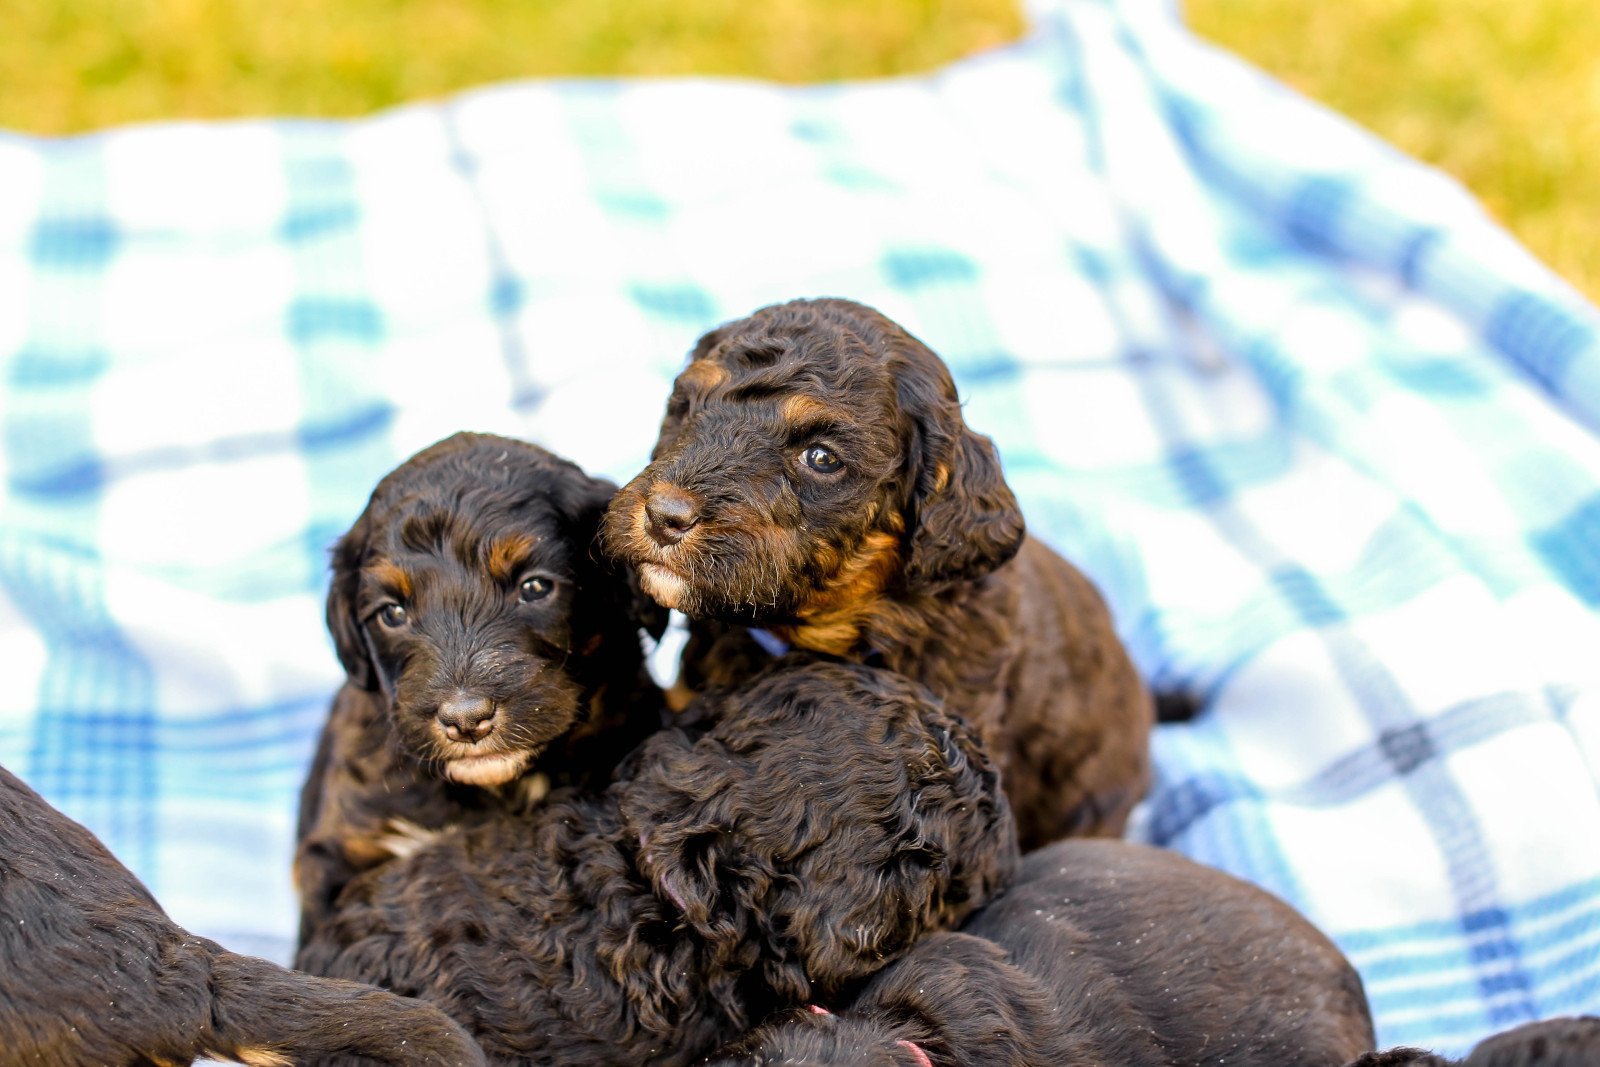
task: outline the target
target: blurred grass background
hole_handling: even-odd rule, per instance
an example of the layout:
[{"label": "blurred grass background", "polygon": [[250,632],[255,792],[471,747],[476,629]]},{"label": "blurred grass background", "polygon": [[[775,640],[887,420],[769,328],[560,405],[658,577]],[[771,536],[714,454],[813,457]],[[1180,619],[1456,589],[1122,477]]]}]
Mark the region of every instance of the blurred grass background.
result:
[{"label": "blurred grass background", "polygon": [[1196,31],[1248,59],[1304,92],[1345,113],[1408,152],[1459,177],[1533,252],[1596,301],[1600,301],[1600,0],[1187,0],[1187,16]]},{"label": "blurred grass background", "polygon": [[[713,73],[803,81],[915,72],[1015,38],[1025,29],[1016,0],[271,0],[0,0],[0,126],[37,133],[71,133],[130,121],[263,115],[350,115],[505,78],[552,75]],[[1187,16],[1198,31],[1465,181],[1533,250],[1595,300],[1600,293],[1600,0],[1187,0]]]}]

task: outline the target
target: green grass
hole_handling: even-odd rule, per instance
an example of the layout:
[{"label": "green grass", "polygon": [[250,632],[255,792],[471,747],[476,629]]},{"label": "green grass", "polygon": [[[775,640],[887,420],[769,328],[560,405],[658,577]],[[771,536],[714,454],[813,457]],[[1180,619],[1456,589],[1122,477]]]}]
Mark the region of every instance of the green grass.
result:
[{"label": "green grass", "polygon": [[1412,154],[1437,165],[1461,179],[1534,252],[1593,299],[1600,300],[1600,4],[1593,0],[1187,0],[1189,18],[1196,30],[1350,116]]},{"label": "green grass", "polygon": [[[718,73],[808,81],[920,71],[1016,37],[1024,28],[1015,0],[0,0],[0,126],[42,133],[66,133],[155,118],[267,115],[350,115],[499,79],[552,75]],[[1196,29],[1463,180],[1540,256],[1593,297],[1600,298],[1600,0],[1186,0]]]},{"label": "green grass", "polygon": [[932,68],[956,57],[1015,38],[1024,28],[1015,0],[0,0],[0,126],[47,133],[65,133],[144,119],[285,114],[331,116],[360,114],[396,103],[506,78],[555,75],[716,73],[805,81],[893,74]]}]

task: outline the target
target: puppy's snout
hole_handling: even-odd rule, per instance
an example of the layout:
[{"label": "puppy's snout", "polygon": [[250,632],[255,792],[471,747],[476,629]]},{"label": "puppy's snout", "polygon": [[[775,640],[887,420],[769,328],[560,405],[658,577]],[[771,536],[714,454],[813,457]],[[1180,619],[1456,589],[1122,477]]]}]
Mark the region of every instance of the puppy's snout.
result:
[{"label": "puppy's snout", "polygon": [[678,487],[670,485],[658,485],[651,490],[645,504],[646,523],[649,534],[662,547],[674,545],[681,541],[700,519],[700,503],[693,495]]},{"label": "puppy's snout", "polygon": [[469,743],[483,740],[493,731],[496,710],[492,701],[486,697],[459,692],[442,702],[436,715],[447,737],[453,741]]}]

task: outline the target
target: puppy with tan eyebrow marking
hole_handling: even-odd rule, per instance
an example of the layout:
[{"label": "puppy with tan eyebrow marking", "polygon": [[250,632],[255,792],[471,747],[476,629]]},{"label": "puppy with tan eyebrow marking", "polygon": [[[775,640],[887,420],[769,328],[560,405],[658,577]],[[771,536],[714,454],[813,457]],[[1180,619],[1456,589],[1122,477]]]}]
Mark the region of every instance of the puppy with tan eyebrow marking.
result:
[{"label": "puppy with tan eyebrow marking", "polygon": [[1000,764],[1025,848],[1070,835],[1118,835],[1147,784],[1152,704],[1091,582],[1027,533],[991,441],[966,427],[949,369],[927,347],[871,307],[829,298],[770,306],[701,337],[672,393],[651,462],[612,502],[604,533],[607,550],[638,569],[642,586],[661,604],[694,619],[677,696],[744,677],[784,645],[877,662],[922,681],[977,727]]},{"label": "puppy with tan eyebrow marking", "polygon": [[301,942],[328,916],[341,889],[358,872],[387,859],[421,831],[466,822],[537,804],[552,785],[604,786],[621,757],[662,724],[662,697],[645,672],[639,628],[659,630],[665,613],[640,595],[625,569],[596,560],[592,542],[615,487],[529,443],[464,432],[418,453],[380,482],[364,512],[334,550],[326,619],[348,679],[335,700],[302,795],[295,876],[302,903]]}]

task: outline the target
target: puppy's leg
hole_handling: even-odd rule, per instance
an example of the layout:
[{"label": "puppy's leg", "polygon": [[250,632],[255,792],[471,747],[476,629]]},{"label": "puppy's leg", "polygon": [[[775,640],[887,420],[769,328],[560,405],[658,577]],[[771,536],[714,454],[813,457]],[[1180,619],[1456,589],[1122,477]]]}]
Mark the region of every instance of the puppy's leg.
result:
[{"label": "puppy's leg", "polygon": [[232,1059],[257,1067],[283,1067],[346,1055],[365,1057],[398,1067],[485,1067],[485,1056],[463,1029],[433,1006],[355,982],[314,977],[279,967],[260,959],[233,954],[198,937],[193,943],[211,956],[212,1036],[203,1039],[194,1054]]}]

